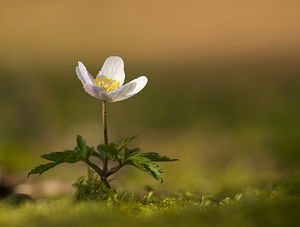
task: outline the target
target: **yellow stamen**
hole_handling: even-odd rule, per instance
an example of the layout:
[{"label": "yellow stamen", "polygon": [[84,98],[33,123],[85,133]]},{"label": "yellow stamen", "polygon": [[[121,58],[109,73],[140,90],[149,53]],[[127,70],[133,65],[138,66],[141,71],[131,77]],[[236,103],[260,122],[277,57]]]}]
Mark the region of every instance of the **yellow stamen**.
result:
[{"label": "yellow stamen", "polygon": [[100,79],[98,76],[95,80],[94,80],[96,85],[100,85],[101,84]]},{"label": "yellow stamen", "polygon": [[99,78],[98,76],[96,79],[94,79],[96,85],[101,87],[108,93],[112,92],[118,89],[118,88],[120,84],[120,82],[115,80],[112,81],[112,78],[108,78],[104,76],[101,82],[100,76]]},{"label": "yellow stamen", "polygon": [[115,79],[111,85],[112,89],[113,88],[115,87],[117,83]]}]

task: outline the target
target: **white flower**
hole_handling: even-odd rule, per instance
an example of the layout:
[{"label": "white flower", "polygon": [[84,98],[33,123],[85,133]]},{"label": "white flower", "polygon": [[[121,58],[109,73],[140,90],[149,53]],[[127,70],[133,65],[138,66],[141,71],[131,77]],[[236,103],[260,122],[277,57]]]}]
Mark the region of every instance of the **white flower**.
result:
[{"label": "white flower", "polygon": [[115,56],[111,56],[107,58],[97,76],[95,80],[90,74],[89,74],[85,66],[80,62],[78,62],[78,66],[76,68],[76,73],[78,77],[81,81],[86,92],[92,96],[96,98],[104,101],[115,102],[119,101],[124,100],[131,97],[141,91],[146,85],[148,81],[147,77],[141,76],[124,85],[123,84],[125,79],[124,64],[122,58]]}]

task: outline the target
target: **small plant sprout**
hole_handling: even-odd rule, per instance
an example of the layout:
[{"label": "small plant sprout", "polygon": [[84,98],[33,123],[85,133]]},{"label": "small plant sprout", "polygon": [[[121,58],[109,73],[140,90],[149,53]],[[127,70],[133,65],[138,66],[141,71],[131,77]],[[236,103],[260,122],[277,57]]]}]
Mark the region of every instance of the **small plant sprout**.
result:
[{"label": "small plant sprout", "polygon": [[[43,154],[41,157],[51,162],[36,167],[29,172],[28,177],[32,174],[41,174],[50,169],[62,163],[73,163],[81,161],[84,162],[99,175],[99,184],[104,191],[111,188],[109,184],[109,177],[121,169],[124,165],[131,165],[145,172],[157,180],[162,181],[161,174],[163,171],[155,162],[168,162],[177,160],[165,156],[161,156],[157,153],[153,152],[142,153],[139,148],[132,149],[127,146],[136,136],[123,139],[118,143],[109,143],[107,129],[107,102],[115,102],[124,100],[133,96],[142,90],[146,85],[148,81],[147,77],[141,76],[124,85],[123,84],[125,79],[124,64],[122,58],[116,56],[112,56],[107,58],[95,79],[89,74],[85,66],[79,61],[76,69],[76,73],[83,85],[85,91],[93,97],[102,101],[102,116],[104,143],[97,146],[96,148],[88,146],[83,138],[79,134],[77,137],[77,146],[72,150],[67,150],[60,152],[52,152],[48,154]],[[90,160],[91,157],[100,159],[102,164],[101,166]],[[110,159],[115,164],[111,167],[107,166]]]}]

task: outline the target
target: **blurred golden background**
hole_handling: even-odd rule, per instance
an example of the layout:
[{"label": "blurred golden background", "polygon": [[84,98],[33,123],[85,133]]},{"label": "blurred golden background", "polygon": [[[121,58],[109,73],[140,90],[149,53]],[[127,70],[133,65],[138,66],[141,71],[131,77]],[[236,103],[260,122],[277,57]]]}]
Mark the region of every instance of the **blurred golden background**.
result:
[{"label": "blurred golden background", "polygon": [[[164,185],[157,183],[148,177],[129,168],[115,178],[114,187],[138,190],[148,183],[156,189],[174,192],[178,190],[189,190],[207,193],[218,193],[280,178],[298,170],[300,141],[299,75],[300,71],[300,3],[295,0],[279,1],[161,1],[43,1],[29,0],[25,1],[1,1],[0,6],[0,71],[0,99],[1,103],[0,134],[0,167],[16,184],[25,185],[44,181],[57,180],[74,182],[78,176],[86,174],[85,166],[65,164],[38,178],[26,179],[26,173],[41,162],[40,154],[74,147],[76,134],[81,134],[90,146],[102,143],[101,112],[101,103],[84,92],[75,72],[77,61],[82,61],[92,75],[96,75],[107,57],[113,55],[121,56],[125,62],[126,82],[140,75],[147,75],[149,82],[145,89],[138,95],[125,101],[108,105],[109,140],[116,141],[136,134],[140,135],[134,145],[141,147],[143,151],[154,151],[180,159],[179,163],[161,164],[166,171]],[[44,189],[34,191],[20,187],[20,192],[37,193]]]}]

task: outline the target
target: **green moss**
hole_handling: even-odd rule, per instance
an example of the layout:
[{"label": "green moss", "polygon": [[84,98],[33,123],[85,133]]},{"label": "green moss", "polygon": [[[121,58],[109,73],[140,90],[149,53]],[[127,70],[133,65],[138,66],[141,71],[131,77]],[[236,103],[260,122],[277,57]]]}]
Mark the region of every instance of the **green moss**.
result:
[{"label": "green moss", "polygon": [[123,192],[117,193],[111,193],[107,200],[94,200],[90,199],[83,201],[79,201],[70,196],[49,199],[45,200],[27,201],[17,206],[11,204],[7,201],[3,201],[0,205],[0,220],[1,226],[43,226],[47,227],[56,226],[91,226],[194,226],[298,226],[298,214],[300,202],[300,197],[298,191],[298,183],[296,182],[276,182],[255,188],[248,188],[229,197],[221,197],[210,195],[194,195],[189,192],[183,192],[173,195],[164,196],[160,198],[152,191],[142,197],[135,194]]}]

